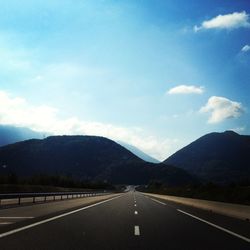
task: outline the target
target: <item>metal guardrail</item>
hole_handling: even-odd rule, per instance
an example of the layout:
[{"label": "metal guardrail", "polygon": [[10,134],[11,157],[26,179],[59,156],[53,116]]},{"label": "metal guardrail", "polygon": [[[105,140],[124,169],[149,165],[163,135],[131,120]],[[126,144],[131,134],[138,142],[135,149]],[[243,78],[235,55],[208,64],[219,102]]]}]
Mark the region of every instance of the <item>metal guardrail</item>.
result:
[{"label": "metal guardrail", "polygon": [[[29,198],[32,200],[28,203],[35,203],[37,202],[42,203],[40,202],[55,201],[69,199],[78,198],[89,197],[110,194],[110,192],[108,192],[104,190],[105,191],[93,192],[59,192],[29,193],[18,193],[0,194],[0,207],[4,205],[2,201],[11,200],[15,200],[16,198],[16,203],[13,204],[16,204],[21,205],[23,200],[26,199],[26,204],[27,202],[27,198]],[[48,199],[48,198],[52,198],[53,199]]]}]

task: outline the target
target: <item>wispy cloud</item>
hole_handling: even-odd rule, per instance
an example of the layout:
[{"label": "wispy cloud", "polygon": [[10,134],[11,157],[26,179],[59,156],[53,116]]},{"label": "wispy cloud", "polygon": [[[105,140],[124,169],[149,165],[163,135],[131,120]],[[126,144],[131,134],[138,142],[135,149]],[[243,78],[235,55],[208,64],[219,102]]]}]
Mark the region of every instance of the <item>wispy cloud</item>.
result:
[{"label": "wispy cloud", "polygon": [[0,32],[0,55],[1,53],[0,61],[0,65],[1,71],[8,72],[20,72],[24,72],[31,71],[32,69],[31,55],[30,51],[28,51],[22,48],[17,48],[11,44],[10,39],[12,38],[13,40],[17,37],[14,37],[4,39],[6,35],[1,33],[3,32]]},{"label": "wispy cloud", "polygon": [[243,46],[241,50],[242,52],[246,52],[250,51],[250,45],[246,45],[244,46]]},{"label": "wispy cloud", "polygon": [[228,129],[233,131],[235,132],[238,133],[244,132],[246,129],[246,127],[239,127],[230,129]]},{"label": "wispy cloud", "polygon": [[210,97],[206,105],[201,108],[200,111],[202,113],[210,113],[210,117],[209,118],[208,123],[218,123],[231,118],[237,118],[241,116],[244,111],[242,104],[238,102],[232,101],[224,97],[213,96],[211,97]]},{"label": "wispy cloud", "polygon": [[198,86],[188,85],[181,85],[174,87],[168,90],[167,93],[168,94],[202,94],[204,92],[204,88],[199,86],[197,87]]},{"label": "wispy cloud", "polygon": [[28,127],[36,131],[47,132],[53,134],[68,134],[72,135],[77,134],[81,134],[103,136],[118,141],[123,141],[135,146],[147,153],[160,160],[164,160],[164,159],[182,146],[180,140],[173,138],[167,138],[163,139],[153,135],[142,129],[137,127],[124,127],[111,124],[92,121],[85,121],[81,120],[76,117],[70,117],[65,119],[59,118],[60,112],[58,109],[46,105],[38,106],[33,105],[23,98],[19,97],[14,97],[10,94],[4,91],[0,91],[0,124],[5,124]]},{"label": "wispy cloud", "polygon": [[229,14],[223,15],[219,15],[209,20],[203,21],[201,25],[199,26],[195,25],[194,27],[194,31],[197,32],[204,29],[234,29],[242,27],[249,28],[250,28],[249,18],[249,14],[248,14],[244,11],[240,12],[236,12]]}]

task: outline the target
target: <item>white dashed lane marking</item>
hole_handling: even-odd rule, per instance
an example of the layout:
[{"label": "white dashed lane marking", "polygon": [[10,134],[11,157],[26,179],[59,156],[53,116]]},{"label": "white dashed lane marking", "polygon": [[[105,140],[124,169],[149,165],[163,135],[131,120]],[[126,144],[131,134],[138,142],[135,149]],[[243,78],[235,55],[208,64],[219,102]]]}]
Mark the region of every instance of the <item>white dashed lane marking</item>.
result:
[{"label": "white dashed lane marking", "polygon": [[140,235],[140,231],[139,226],[134,226],[134,234],[135,236],[139,236]]}]

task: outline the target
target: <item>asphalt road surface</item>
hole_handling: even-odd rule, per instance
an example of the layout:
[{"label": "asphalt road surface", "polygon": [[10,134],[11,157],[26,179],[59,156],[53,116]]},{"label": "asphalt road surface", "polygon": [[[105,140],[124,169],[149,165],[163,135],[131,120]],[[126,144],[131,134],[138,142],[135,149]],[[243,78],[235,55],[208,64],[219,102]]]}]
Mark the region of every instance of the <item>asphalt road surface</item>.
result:
[{"label": "asphalt road surface", "polygon": [[[68,208],[64,210],[54,211],[47,209],[46,214],[40,214],[36,211],[41,209],[40,205],[29,206],[20,208],[10,209],[2,209],[5,211],[0,211],[0,221],[2,224],[0,227],[0,250],[15,249],[21,250],[38,249],[46,249],[61,250],[68,249],[72,250],[76,249],[91,250],[121,250],[125,249],[148,250],[208,250],[206,249],[241,250],[250,249],[250,223],[247,221],[243,221],[185,206],[157,199],[153,199],[138,192],[129,192],[124,194],[110,196],[101,201],[93,201],[89,204],[79,204],[80,200],[75,207]],[[60,202],[42,205],[54,207],[59,206]]]}]

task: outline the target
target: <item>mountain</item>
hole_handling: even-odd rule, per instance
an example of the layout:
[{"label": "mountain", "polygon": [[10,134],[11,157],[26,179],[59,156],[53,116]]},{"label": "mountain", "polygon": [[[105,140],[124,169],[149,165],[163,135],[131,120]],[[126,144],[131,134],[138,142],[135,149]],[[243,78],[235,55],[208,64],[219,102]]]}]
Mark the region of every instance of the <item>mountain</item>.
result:
[{"label": "mountain", "polygon": [[137,156],[147,162],[156,163],[160,163],[160,161],[156,159],[145,153],[136,147],[134,146],[121,141],[117,141],[117,143],[124,147]]},{"label": "mountain", "polygon": [[[41,139],[45,136],[44,135],[43,133],[36,132],[28,128],[11,126],[9,125],[0,125],[0,146],[2,146],[13,143],[30,139]],[[118,143],[145,161],[155,163],[159,163],[161,162],[157,160],[143,152],[134,146],[131,145],[124,142],[119,141],[116,143]]]},{"label": "mountain", "polygon": [[42,133],[39,133],[31,130],[27,128],[11,126],[4,125],[0,125],[0,146],[1,146],[13,143],[20,141],[36,138],[36,139],[40,139],[43,137]]},{"label": "mountain", "polygon": [[152,180],[161,180],[171,185],[177,185],[184,184],[194,181],[193,177],[186,173],[184,170],[162,164],[155,164],[145,162],[120,145],[113,141],[106,138],[94,136],[51,136],[42,140],[36,139],[29,140],[12,144],[6,146],[0,147],[0,175],[5,175],[13,173],[19,176],[30,176],[39,174],[56,175],[67,175],[77,179],[88,180],[105,180],[113,183],[128,184],[145,184]]},{"label": "mountain", "polygon": [[164,161],[164,163],[179,167],[207,181],[212,181],[218,183],[225,183],[236,182],[247,179],[250,179],[250,136],[240,135],[232,131],[226,131],[223,133],[210,133],[200,138],[177,152]]}]

